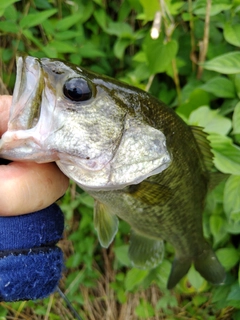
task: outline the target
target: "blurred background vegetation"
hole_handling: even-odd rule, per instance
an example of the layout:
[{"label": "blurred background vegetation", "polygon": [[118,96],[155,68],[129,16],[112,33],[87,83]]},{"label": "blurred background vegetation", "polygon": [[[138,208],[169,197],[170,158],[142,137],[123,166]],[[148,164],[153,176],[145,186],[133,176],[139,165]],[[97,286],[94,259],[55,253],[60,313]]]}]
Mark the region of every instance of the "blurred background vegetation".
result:
[{"label": "blurred background vegetation", "polygon": [[[96,320],[177,319],[240,319],[240,273],[239,269],[240,253],[240,52],[240,0],[118,0],[114,1],[102,0],[0,0],[0,82],[1,92],[12,92],[15,79],[15,59],[17,52],[39,57],[45,57],[62,59],[107,75],[148,91],[174,109],[187,123],[203,126],[209,134],[216,168],[223,173],[229,174],[229,178],[209,194],[203,219],[205,237],[210,241],[227,272],[226,284],[218,287],[211,286],[192,268],[187,275],[173,291],[166,291],[166,283],[174,255],[174,249],[167,243],[165,258],[161,265],[150,271],[131,268],[127,255],[129,226],[122,221],[114,243],[106,250],[100,247],[92,222],[93,200],[73,183],[60,203],[66,217],[65,237],[59,244],[65,253],[66,266],[60,286],[83,319]],[[0,304],[0,319],[75,319],[57,293],[44,300]]]}]

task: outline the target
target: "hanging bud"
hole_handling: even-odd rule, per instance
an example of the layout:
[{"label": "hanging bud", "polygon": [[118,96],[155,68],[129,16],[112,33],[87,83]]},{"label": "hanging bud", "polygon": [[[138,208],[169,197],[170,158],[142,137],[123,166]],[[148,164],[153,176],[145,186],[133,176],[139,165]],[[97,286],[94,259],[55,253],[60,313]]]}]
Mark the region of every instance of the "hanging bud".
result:
[{"label": "hanging bud", "polygon": [[155,14],[155,15],[152,27],[150,32],[152,40],[153,39],[157,39],[159,37],[161,29],[161,22],[162,16],[160,11],[157,11]]}]

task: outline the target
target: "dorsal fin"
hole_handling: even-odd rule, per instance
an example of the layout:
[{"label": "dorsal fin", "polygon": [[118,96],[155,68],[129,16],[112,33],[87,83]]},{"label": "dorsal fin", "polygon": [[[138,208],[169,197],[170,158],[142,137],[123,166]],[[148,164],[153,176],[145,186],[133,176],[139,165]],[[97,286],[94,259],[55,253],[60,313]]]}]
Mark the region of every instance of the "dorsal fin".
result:
[{"label": "dorsal fin", "polygon": [[118,220],[117,216],[111,213],[108,208],[103,204],[95,200],[94,213],[94,226],[98,234],[98,238],[100,243],[102,247],[106,248],[110,245],[114,238],[118,230]]},{"label": "dorsal fin", "polygon": [[190,126],[191,129],[203,157],[203,161],[208,172],[209,170],[209,172],[213,171],[214,167],[213,160],[213,154],[211,151],[210,143],[208,139],[207,141],[208,134],[205,132],[204,132],[202,127],[196,126]]}]

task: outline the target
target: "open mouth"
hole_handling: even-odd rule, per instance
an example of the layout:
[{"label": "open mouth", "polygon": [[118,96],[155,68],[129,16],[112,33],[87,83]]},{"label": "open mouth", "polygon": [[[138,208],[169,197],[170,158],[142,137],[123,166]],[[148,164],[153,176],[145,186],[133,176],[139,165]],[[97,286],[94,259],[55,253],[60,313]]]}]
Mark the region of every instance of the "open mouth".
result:
[{"label": "open mouth", "polygon": [[29,129],[35,126],[39,118],[40,114],[41,98],[43,87],[44,82],[40,63],[38,59],[33,57],[25,56],[17,58],[17,74],[15,86],[13,96],[12,104],[10,109],[9,130],[24,130]]},{"label": "open mouth", "polygon": [[8,123],[8,130],[5,132],[0,140],[0,157],[13,160],[28,159],[36,159],[40,148],[34,139],[34,132],[31,131],[35,129],[40,118],[40,114],[42,101],[42,93],[44,85],[44,81],[42,69],[39,59],[27,56],[17,57],[17,72],[16,81],[13,94],[12,104],[10,108],[10,115]]}]

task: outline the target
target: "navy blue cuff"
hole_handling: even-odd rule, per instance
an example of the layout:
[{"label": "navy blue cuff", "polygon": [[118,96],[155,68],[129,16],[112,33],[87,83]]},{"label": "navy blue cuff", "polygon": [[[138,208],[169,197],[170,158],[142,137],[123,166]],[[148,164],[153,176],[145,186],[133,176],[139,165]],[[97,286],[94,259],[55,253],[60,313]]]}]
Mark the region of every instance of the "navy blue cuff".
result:
[{"label": "navy blue cuff", "polygon": [[0,301],[32,300],[44,298],[54,291],[58,284],[63,268],[63,256],[62,252],[55,244],[61,239],[64,227],[64,220],[63,213],[57,205],[53,204],[47,208],[36,212],[25,215],[13,217],[0,217]]},{"label": "navy blue cuff", "polygon": [[12,249],[16,249],[38,247],[44,245],[58,242],[62,235],[64,227],[64,221],[63,214],[58,205],[52,203],[52,205],[42,210],[36,212],[23,215],[19,216],[4,217],[0,217],[0,250]]}]

